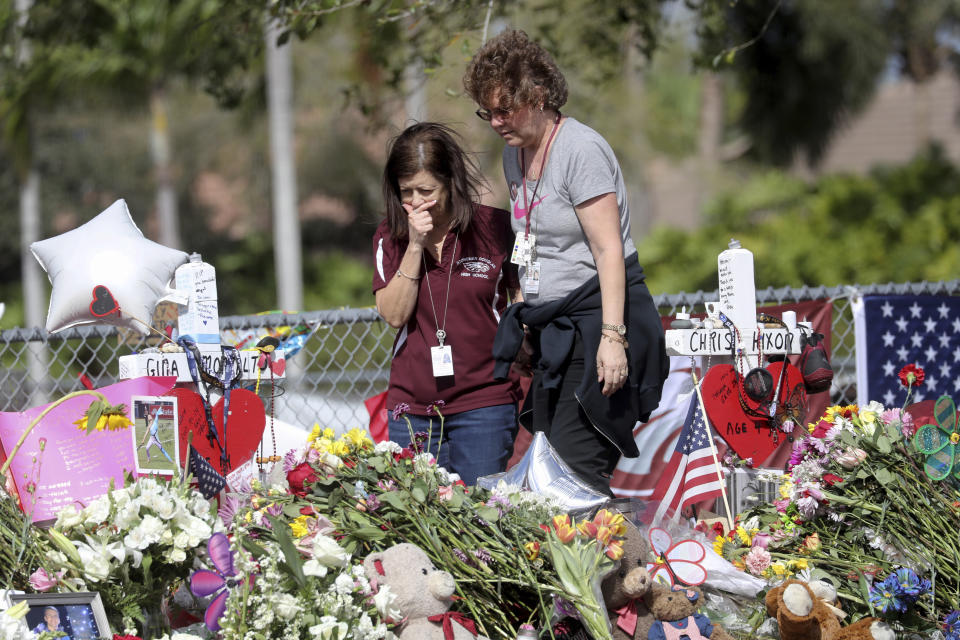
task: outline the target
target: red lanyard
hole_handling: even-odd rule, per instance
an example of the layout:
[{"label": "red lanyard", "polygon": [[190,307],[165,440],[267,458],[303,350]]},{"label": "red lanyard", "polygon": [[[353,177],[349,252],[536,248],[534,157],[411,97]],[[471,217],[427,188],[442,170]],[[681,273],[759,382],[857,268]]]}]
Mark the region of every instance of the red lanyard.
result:
[{"label": "red lanyard", "polygon": [[[557,118],[551,133],[548,139],[541,162],[539,175],[531,196],[530,201],[535,202],[537,192],[539,188],[543,175],[545,165],[550,146],[559,126],[561,119],[561,114],[558,112]],[[529,236],[531,220],[531,212],[528,207],[528,203],[526,191],[526,175],[524,158],[522,148],[519,152],[520,158],[521,174],[521,182],[523,193],[524,208],[526,217],[525,228],[525,235]]]}]

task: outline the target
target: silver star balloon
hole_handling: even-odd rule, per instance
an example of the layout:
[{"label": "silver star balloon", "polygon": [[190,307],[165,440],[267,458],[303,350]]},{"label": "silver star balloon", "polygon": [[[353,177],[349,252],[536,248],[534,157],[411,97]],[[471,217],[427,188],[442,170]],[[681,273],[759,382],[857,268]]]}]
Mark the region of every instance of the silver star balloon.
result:
[{"label": "silver star balloon", "polygon": [[607,502],[610,498],[606,494],[596,491],[575,474],[554,450],[543,432],[536,432],[529,447],[524,455],[516,465],[507,471],[478,478],[477,485],[487,489],[492,489],[502,480],[509,484],[554,498],[570,512],[589,511]]}]

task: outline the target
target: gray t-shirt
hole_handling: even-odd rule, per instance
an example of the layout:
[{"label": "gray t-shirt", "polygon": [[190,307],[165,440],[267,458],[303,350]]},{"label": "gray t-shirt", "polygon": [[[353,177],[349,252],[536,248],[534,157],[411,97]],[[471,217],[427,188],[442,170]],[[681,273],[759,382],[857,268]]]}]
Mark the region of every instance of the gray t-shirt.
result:
[{"label": "gray t-shirt", "polygon": [[[532,304],[562,298],[595,275],[597,271],[592,253],[574,207],[602,194],[615,193],[619,210],[624,257],[636,252],[630,233],[630,220],[626,189],[620,167],[610,146],[597,132],[571,117],[566,117],[552,142],[539,188],[533,200],[536,181],[527,180],[526,197],[531,210],[530,233],[536,234],[536,258],[540,264],[540,284],[538,294],[524,293],[524,299]],[[510,191],[512,228],[515,233],[525,230],[526,214],[521,183],[522,175],[517,147],[506,146],[503,153],[504,174]],[[520,265],[521,286],[525,286],[526,268]]]}]

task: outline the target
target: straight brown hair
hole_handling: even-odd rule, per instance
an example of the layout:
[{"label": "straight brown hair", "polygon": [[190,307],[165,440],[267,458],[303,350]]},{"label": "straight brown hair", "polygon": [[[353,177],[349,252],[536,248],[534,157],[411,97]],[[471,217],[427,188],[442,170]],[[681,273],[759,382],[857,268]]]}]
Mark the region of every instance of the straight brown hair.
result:
[{"label": "straight brown hair", "polygon": [[443,183],[449,200],[442,205],[451,213],[453,220],[452,228],[462,231],[468,227],[473,213],[473,203],[479,200],[483,180],[476,164],[462,148],[458,142],[459,137],[449,126],[431,122],[423,122],[410,126],[393,139],[390,143],[382,181],[382,190],[389,229],[393,237],[400,239],[408,235],[407,213],[401,203],[399,180],[410,177],[422,170],[428,172]]}]

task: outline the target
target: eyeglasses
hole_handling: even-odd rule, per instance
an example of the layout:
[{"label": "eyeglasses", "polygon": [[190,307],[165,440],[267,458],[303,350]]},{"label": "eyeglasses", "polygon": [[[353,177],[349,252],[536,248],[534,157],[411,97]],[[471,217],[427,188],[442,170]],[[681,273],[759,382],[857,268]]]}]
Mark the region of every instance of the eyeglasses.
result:
[{"label": "eyeglasses", "polygon": [[509,118],[514,111],[511,109],[504,109],[498,108],[492,109],[480,108],[475,111],[476,115],[481,119],[488,122],[491,121],[494,116],[501,120]]}]

